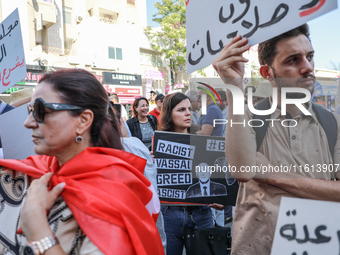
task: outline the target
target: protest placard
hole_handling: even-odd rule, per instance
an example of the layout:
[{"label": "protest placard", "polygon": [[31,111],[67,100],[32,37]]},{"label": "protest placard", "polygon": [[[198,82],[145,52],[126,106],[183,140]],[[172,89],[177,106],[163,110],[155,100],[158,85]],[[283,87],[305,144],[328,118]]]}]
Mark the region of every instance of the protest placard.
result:
[{"label": "protest placard", "polygon": [[18,9],[15,9],[0,25],[0,89],[0,93],[1,93],[8,89],[26,77],[26,68],[21,29],[19,17]]},{"label": "protest placard", "polygon": [[281,201],[279,214],[276,226],[275,234],[272,248],[271,255],[309,255],[332,254],[339,254],[340,238],[340,218],[339,214],[340,208],[340,203],[313,200],[294,198],[283,197]]},{"label": "protest placard", "polygon": [[337,8],[337,0],[309,0],[291,1],[285,0],[281,1],[265,0],[243,0],[245,1],[233,0],[228,1],[220,0],[188,0],[186,4],[187,60],[187,72],[188,74],[210,65],[213,60],[228,42],[237,35],[241,35],[248,38],[250,44],[253,45],[262,42],[303,24],[319,16]]},{"label": "protest placard", "polygon": [[31,130],[24,127],[24,122],[28,116],[27,107],[26,105],[20,107],[0,115],[0,135],[3,149],[4,159],[24,159],[31,155],[35,155],[33,148],[34,145],[32,141]]},{"label": "protest placard", "polygon": [[158,195],[162,203],[167,204],[175,203],[178,204],[204,204],[217,203],[225,205],[235,205],[238,187],[237,181],[232,178],[225,154],[225,142],[224,137],[204,136],[185,134],[170,132],[157,131],[155,132],[153,149],[157,171],[157,175]]}]

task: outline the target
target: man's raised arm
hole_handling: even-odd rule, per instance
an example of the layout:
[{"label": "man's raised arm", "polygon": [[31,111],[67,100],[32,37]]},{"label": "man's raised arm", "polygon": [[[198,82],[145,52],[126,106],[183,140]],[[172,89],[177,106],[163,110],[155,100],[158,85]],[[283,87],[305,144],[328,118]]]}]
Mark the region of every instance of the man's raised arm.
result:
[{"label": "man's raised arm", "polygon": [[[231,166],[235,166],[238,171],[233,173],[231,175],[239,181],[247,181],[253,177],[254,173],[241,173],[242,166],[251,166],[256,165],[256,142],[250,127],[248,125],[249,118],[247,113],[240,115],[234,115],[233,97],[231,92],[227,89],[227,98],[229,107],[228,112],[228,120],[226,132],[226,155],[228,162]],[[230,41],[224,48],[216,59],[212,63],[213,66],[219,74],[220,78],[227,84],[233,85],[243,90],[244,63],[249,61],[241,55],[246,51],[249,50],[251,46],[247,43],[247,39],[240,36],[237,36]],[[232,123],[246,123],[244,124],[231,124]]]}]

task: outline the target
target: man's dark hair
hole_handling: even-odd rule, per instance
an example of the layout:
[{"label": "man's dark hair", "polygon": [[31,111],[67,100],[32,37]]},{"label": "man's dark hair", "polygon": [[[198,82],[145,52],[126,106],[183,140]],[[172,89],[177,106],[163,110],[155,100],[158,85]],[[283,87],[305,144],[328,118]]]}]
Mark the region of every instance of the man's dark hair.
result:
[{"label": "man's dark hair", "polygon": [[116,101],[115,102],[115,103],[119,103],[119,98],[117,94],[116,93],[112,93],[111,96],[112,100]]},{"label": "man's dark hair", "polygon": [[258,57],[260,65],[264,65],[266,64],[270,66],[271,66],[277,53],[276,48],[276,44],[281,40],[287,38],[293,37],[301,34],[306,36],[310,42],[309,33],[309,26],[306,24],[304,24],[287,32],[277,36],[273,38],[259,44],[258,51]]},{"label": "man's dark hair", "polygon": [[220,90],[216,92],[218,93],[220,97],[222,102],[227,101],[226,94],[226,92],[222,90]]}]

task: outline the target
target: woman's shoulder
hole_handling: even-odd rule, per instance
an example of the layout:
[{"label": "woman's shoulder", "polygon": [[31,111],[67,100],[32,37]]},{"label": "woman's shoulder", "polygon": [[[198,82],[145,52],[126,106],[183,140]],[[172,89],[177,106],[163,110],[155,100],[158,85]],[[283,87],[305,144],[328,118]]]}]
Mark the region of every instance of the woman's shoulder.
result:
[{"label": "woman's shoulder", "polygon": [[134,117],[133,117],[125,122],[128,124],[131,124],[137,121],[137,119],[135,115]]}]

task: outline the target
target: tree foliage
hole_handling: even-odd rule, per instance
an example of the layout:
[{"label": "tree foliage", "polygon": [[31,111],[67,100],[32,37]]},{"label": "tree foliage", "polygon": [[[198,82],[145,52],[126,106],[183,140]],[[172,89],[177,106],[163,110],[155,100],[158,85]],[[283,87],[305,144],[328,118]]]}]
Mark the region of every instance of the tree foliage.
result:
[{"label": "tree foliage", "polygon": [[156,2],[155,6],[158,11],[157,13],[153,15],[153,20],[161,25],[160,29],[148,27],[144,30],[150,41],[153,49],[163,54],[166,61],[171,71],[174,78],[173,82],[176,83],[177,73],[184,71],[186,62],[186,29],[185,0],[160,0],[160,2]]}]

